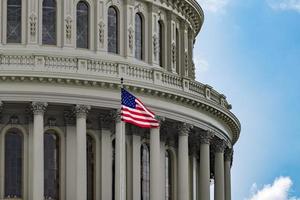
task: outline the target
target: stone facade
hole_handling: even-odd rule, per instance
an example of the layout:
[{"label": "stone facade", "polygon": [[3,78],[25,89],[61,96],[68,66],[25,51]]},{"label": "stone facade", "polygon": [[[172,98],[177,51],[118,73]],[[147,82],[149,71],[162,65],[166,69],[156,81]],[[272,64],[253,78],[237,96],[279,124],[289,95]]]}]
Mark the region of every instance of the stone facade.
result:
[{"label": "stone facade", "polygon": [[[74,200],[142,200],[161,200],[210,200],[209,189],[212,179],[215,179],[215,200],[231,200],[230,171],[232,160],[233,145],[237,142],[240,132],[240,123],[231,111],[231,106],[227,101],[225,96],[217,92],[210,86],[195,81],[195,67],[193,61],[193,45],[204,19],[202,10],[195,0],[156,0],[152,1],[118,0],[55,0],[56,18],[56,45],[43,45],[43,18],[44,0],[22,0],[20,9],[20,43],[9,43],[7,37],[10,29],[8,8],[10,4],[9,0],[1,0],[0,5],[0,97],[1,104],[0,125],[0,199],[37,200],[47,199]],[[120,78],[124,78],[124,87],[136,95],[153,111],[163,119],[159,129],[143,130],[124,123],[120,120],[118,110],[120,106]],[[10,150],[7,146],[8,136],[11,132],[20,134],[22,139],[21,152],[21,175],[20,184],[9,183],[16,188],[21,187],[20,192],[7,193],[7,161],[5,157]],[[48,154],[45,145],[45,133],[57,136],[56,168],[54,168],[57,177],[55,198],[51,197],[51,186],[44,187],[45,179],[49,178],[43,161]],[[88,4],[88,48],[77,48],[77,6],[80,1]],[[108,52],[108,10],[111,6],[116,9],[118,15],[117,54]],[[143,166],[141,147],[143,143],[149,145],[149,195],[141,188],[143,177]],[[142,17],[142,59],[135,59],[136,43],[136,35],[135,16],[138,12]],[[168,151],[170,162],[166,162],[166,152]],[[92,149],[90,154],[86,153],[90,144]],[[167,188],[166,180],[171,180]]]}]

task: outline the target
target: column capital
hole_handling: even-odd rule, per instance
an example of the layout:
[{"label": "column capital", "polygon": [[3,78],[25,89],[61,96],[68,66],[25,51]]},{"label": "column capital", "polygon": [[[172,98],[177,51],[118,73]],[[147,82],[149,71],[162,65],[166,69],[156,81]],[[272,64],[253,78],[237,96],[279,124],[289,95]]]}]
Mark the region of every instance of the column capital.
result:
[{"label": "column capital", "polygon": [[121,110],[120,109],[116,109],[116,110],[111,111],[109,115],[111,119],[115,121],[116,122],[121,122]]},{"label": "column capital", "polygon": [[48,105],[48,103],[46,102],[32,102],[31,107],[31,109],[34,115],[43,115],[46,110],[46,109]]},{"label": "column capital", "polygon": [[0,114],[2,112],[3,108],[3,103],[0,99]]},{"label": "column capital", "polygon": [[233,156],[234,150],[229,148],[226,148],[225,151],[224,157],[225,161],[230,161],[231,162],[233,158]]},{"label": "column capital", "polygon": [[200,143],[203,144],[210,144],[212,139],[213,139],[214,135],[214,133],[210,130],[209,130],[205,131],[206,132],[200,134]]},{"label": "column capital", "polygon": [[74,111],[76,115],[77,118],[86,118],[86,117],[88,113],[91,108],[91,106],[87,105],[78,105],[80,104],[76,105],[74,108]]},{"label": "column capital", "polygon": [[164,116],[160,116],[156,115],[155,118],[159,123],[160,127],[162,124],[163,123],[164,123],[166,119]]},{"label": "column capital", "polygon": [[218,153],[224,153],[225,150],[227,146],[225,141],[221,139],[217,139],[214,143],[215,144],[214,148],[215,146],[215,152]]},{"label": "column capital", "polygon": [[179,136],[188,136],[190,132],[193,127],[191,124],[185,123],[181,123],[177,125],[179,126],[177,127],[179,132]]}]

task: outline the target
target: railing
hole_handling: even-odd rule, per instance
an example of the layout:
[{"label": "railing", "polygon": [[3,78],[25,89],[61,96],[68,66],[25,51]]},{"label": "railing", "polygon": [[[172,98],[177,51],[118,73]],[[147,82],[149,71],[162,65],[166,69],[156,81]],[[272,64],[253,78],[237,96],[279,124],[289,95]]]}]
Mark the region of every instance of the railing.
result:
[{"label": "railing", "polygon": [[85,59],[81,59],[74,57],[44,56],[38,55],[0,55],[0,70],[9,72],[14,71],[27,71],[61,73],[61,75],[76,74],[78,78],[79,74],[85,75],[109,78],[120,78],[121,76],[129,80],[133,80],[142,83],[151,83],[155,85],[172,89],[180,90],[218,104],[227,109],[230,108],[225,96],[220,94],[209,86],[187,78],[174,74],[163,69],[153,68],[142,66],[130,65],[125,63],[121,63],[99,60]]}]

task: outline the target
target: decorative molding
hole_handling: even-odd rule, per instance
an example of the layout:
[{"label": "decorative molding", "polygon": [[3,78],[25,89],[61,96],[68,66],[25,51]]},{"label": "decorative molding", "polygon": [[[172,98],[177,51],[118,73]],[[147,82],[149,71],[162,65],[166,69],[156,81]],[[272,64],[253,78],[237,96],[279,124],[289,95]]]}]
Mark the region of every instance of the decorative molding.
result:
[{"label": "decorative molding", "polygon": [[101,20],[98,25],[99,29],[99,42],[103,47],[104,42],[104,38],[105,28],[104,30],[105,26],[105,23]]},{"label": "decorative molding", "polygon": [[[185,79],[178,75],[170,73],[164,70],[159,70],[143,66],[135,65],[125,65],[121,62],[117,62],[92,59],[86,59],[86,67],[79,70],[79,59],[75,57],[37,55],[10,55],[0,54],[0,67],[3,72],[0,76],[0,82],[24,82],[58,84],[92,87],[110,88],[113,89],[119,88],[119,77],[121,72],[126,79],[140,82],[136,86],[134,82],[126,86],[141,93],[163,99],[183,104],[194,109],[202,110],[212,114],[229,126],[233,134],[232,142],[235,143],[239,137],[240,129],[240,124],[238,120],[229,110],[230,106],[225,98],[222,102],[227,106],[222,106],[220,98],[223,97],[209,85],[205,85],[196,81]],[[108,79],[94,78],[92,77],[107,77],[110,81]],[[151,88],[147,87],[151,83]],[[59,76],[55,75],[59,72]],[[188,87],[184,86],[188,83]]]},{"label": "decorative molding", "polygon": [[175,42],[172,42],[171,47],[171,54],[172,58],[171,56],[172,62],[174,65],[176,62],[176,46]]},{"label": "decorative molding", "polygon": [[178,127],[179,135],[182,136],[189,136],[190,132],[193,127],[191,124],[185,123],[179,123],[177,129]]},{"label": "decorative molding", "polygon": [[214,147],[215,153],[224,153],[225,150],[227,146],[225,141],[221,139],[217,139],[215,140],[214,141]]},{"label": "decorative molding", "polygon": [[214,133],[210,130],[205,131],[207,132],[201,133],[200,134],[200,143],[203,144],[210,144],[214,136]]},{"label": "decorative molding", "polygon": [[77,118],[86,118],[88,113],[91,108],[91,106],[87,105],[76,105],[74,108],[74,113],[75,113]]},{"label": "decorative molding", "polygon": [[70,110],[64,110],[64,114],[62,115],[64,115],[64,119],[65,125],[75,125],[76,123],[76,117],[74,112]]},{"label": "decorative molding", "polygon": [[129,47],[131,51],[132,52],[133,52],[134,40],[134,30],[132,26],[130,26],[128,30],[128,41]]},{"label": "decorative molding", "polygon": [[224,156],[225,161],[229,161],[232,162],[233,158],[233,156],[234,150],[229,148],[226,148],[224,155]]},{"label": "decorative molding", "polygon": [[34,115],[43,115],[45,112],[48,105],[48,103],[44,102],[32,102],[31,107],[31,109]]},{"label": "decorative molding", "polygon": [[31,36],[35,36],[36,34],[37,17],[35,13],[32,13],[29,18],[30,28],[30,34]]},{"label": "decorative molding", "polygon": [[66,24],[65,27],[66,31],[65,35],[66,33],[66,39],[70,41],[72,38],[72,20],[71,16],[67,16],[65,20]]},{"label": "decorative molding", "polygon": [[157,34],[154,34],[153,37],[153,50],[155,59],[156,61],[158,57],[159,45],[158,38]]}]

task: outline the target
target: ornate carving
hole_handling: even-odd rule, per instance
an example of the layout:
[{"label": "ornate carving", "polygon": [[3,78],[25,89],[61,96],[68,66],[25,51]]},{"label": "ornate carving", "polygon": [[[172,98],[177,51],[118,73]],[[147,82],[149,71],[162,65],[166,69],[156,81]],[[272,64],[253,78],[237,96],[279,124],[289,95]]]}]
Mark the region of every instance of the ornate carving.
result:
[{"label": "ornate carving", "polygon": [[189,68],[188,63],[189,65],[188,53],[186,50],[184,55],[185,63],[184,65],[185,69],[185,76],[188,76],[189,74]]},{"label": "ornate carving", "polygon": [[218,139],[214,141],[214,149],[216,153],[224,153],[225,150],[227,146],[225,141],[221,139]]},{"label": "ornate carving", "polygon": [[19,120],[18,116],[14,115],[12,115],[9,120],[9,123],[12,124],[19,124]]},{"label": "ornate carving", "polygon": [[0,101],[0,114],[3,110],[3,103],[4,102]]},{"label": "ornate carving", "polygon": [[31,109],[34,115],[43,115],[46,110],[46,109],[48,105],[48,103],[44,102],[32,102],[31,107]]},{"label": "ornate carving", "polygon": [[99,41],[102,46],[104,42],[104,33],[105,23],[102,21],[100,21],[98,25],[99,29]]},{"label": "ornate carving", "polygon": [[72,36],[72,18],[69,16],[65,19],[66,25],[65,29],[66,27],[66,38],[69,40],[71,40]]},{"label": "ornate carving", "polygon": [[224,156],[225,161],[229,161],[232,162],[234,150],[229,148],[228,147],[225,151]]},{"label": "ornate carving", "polygon": [[76,122],[75,117],[76,119],[75,114],[73,111],[69,110],[65,110],[64,113],[64,121],[66,125],[74,125]]},{"label": "ornate carving", "polygon": [[49,117],[48,120],[48,126],[51,127],[56,126],[57,121],[56,118],[52,117]]},{"label": "ornate carving", "polygon": [[120,1],[118,0],[108,0],[106,4],[109,5],[109,4],[112,5],[119,5],[120,3]]},{"label": "ornate carving", "polygon": [[171,56],[172,60],[173,65],[176,61],[176,46],[175,42],[172,42],[171,47],[171,54],[172,58]]},{"label": "ornate carving", "polygon": [[158,36],[155,34],[153,36],[153,49],[155,60],[157,59],[157,56],[159,48]]},{"label": "ornate carving", "polygon": [[112,131],[113,133],[114,131],[115,125],[115,121],[117,117],[118,116],[119,116],[116,111],[112,111],[108,113],[100,113],[99,116],[100,128],[103,129],[108,129]]},{"label": "ornate carving", "polygon": [[212,139],[213,139],[214,135],[214,134],[211,130],[207,130],[205,133],[201,133],[200,136],[200,143],[203,144],[210,144]]},{"label": "ornate carving", "polygon": [[190,132],[193,127],[191,124],[185,123],[181,123],[178,125],[179,135],[188,136]]},{"label": "ornate carving", "polygon": [[32,13],[29,18],[30,26],[30,33],[33,37],[34,36],[36,35],[36,31],[37,17],[34,13]]},{"label": "ornate carving", "polygon": [[144,10],[144,8],[142,4],[141,3],[137,3],[134,8],[137,12],[143,12]]},{"label": "ornate carving", "polygon": [[91,106],[87,105],[76,105],[74,108],[74,113],[75,113],[77,118],[86,118],[88,113],[91,108]]},{"label": "ornate carving", "polygon": [[128,30],[128,35],[129,47],[131,51],[133,50],[134,38],[134,29],[130,26]]},{"label": "ornate carving", "polygon": [[211,91],[212,87],[208,85],[205,85],[205,97],[208,99],[212,98],[211,97]]}]

